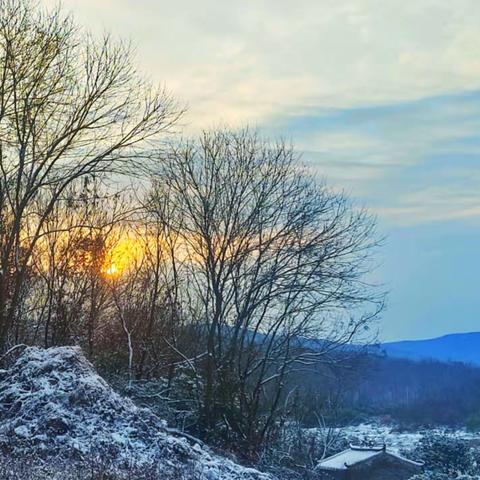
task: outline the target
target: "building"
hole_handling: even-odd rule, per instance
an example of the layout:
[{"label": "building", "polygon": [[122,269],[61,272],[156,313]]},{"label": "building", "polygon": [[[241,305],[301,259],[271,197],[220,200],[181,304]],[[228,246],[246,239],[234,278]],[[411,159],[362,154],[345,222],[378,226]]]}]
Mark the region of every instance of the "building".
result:
[{"label": "building", "polygon": [[321,461],[318,465],[316,469],[321,480],[407,480],[416,474],[421,472],[423,468],[423,463],[410,460],[387,450],[385,446],[375,447],[364,447],[351,445],[349,449],[327,458]]}]

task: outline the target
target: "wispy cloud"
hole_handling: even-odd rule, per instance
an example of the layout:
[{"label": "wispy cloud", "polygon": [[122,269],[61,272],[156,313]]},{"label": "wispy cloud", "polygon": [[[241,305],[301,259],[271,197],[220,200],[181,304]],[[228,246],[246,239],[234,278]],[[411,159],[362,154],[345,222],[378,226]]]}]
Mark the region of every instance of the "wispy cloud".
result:
[{"label": "wispy cloud", "polygon": [[[477,20],[480,16],[480,3],[476,0],[420,0],[409,2],[376,0],[312,1],[264,0],[239,4],[217,0],[195,1],[143,0],[141,9],[135,0],[64,0],[65,8],[76,14],[81,22],[96,30],[105,29],[135,41],[142,69],[154,79],[162,80],[182,99],[190,104],[187,132],[224,122],[235,125],[248,121],[274,133],[290,136],[304,156],[305,161],[321,175],[365,201],[389,222],[419,222],[478,215],[474,186],[454,179],[458,168],[471,172],[480,147],[480,96],[475,89],[480,89],[480,33]],[[445,166],[450,166],[451,181],[444,178]],[[48,6],[58,0],[44,0]]]},{"label": "wispy cloud", "polygon": [[304,152],[304,159],[319,175],[327,177],[333,184],[342,186],[375,210],[387,224],[417,224],[426,222],[475,217],[479,216],[480,196],[480,179],[478,175],[480,160],[480,92],[474,91],[461,94],[446,95],[384,105],[343,109],[313,109],[306,115],[281,116],[270,119],[267,124],[272,132],[286,132]]},{"label": "wispy cloud", "polygon": [[[418,0],[414,2],[375,0],[297,0],[264,0],[235,3],[218,0],[178,0],[142,0],[140,9],[137,0],[64,0],[65,7],[75,12],[82,22],[97,30],[104,28],[122,36],[132,38],[138,46],[141,66],[156,79],[163,81],[191,105],[190,118],[193,126],[209,124],[214,121],[239,122],[264,120],[267,116],[292,111],[303,112],[312,106],[347,107],[406,100],[480,87],[480,31],[478,27],[480,4],[477,0]],[[44,0],[46,4],[54,4],[58,0]]]},{"label": "wispy cloud", "polygon": [[476,218],[480,218],[480,194],[477,190],[465,191],[452,188],[442,188],[441,187],[427,189],[407,194],[399,198],[396,205],[376,208],[377,213],[391,222],[401,226],[408,226],[430,222],[435,222]]}]

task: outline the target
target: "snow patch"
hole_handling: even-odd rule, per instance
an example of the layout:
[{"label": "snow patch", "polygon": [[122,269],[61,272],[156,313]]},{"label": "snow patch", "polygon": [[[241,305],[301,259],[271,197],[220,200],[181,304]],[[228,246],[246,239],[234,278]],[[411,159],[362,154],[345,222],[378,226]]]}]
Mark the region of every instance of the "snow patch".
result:
[{"label": "snow patch", "polygon": [[239,465],[215,454],[205,447],[179,435],[174,435],[166,428],[166,424],[147,409],[139,408],[129,399],[119,395],[99,376],[78,347],[60,347],[45,349],[31,347],[26,349],[8,371],[0,371],[0,448],[14,456],[30,456],[84,461],[92,457],[109,459],[118,469],[136,467],[155,467],[157,473],[166,477],[205,480],[273,480],[272,476]]}]

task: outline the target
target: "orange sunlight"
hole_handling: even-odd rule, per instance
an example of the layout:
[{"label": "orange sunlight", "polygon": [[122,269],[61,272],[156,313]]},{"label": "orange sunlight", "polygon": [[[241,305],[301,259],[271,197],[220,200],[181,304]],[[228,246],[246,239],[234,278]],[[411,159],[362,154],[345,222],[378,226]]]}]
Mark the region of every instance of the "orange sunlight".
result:
[{"label": "orange sunlight", "polygon": [[123,274],[140,261],[144,253],[144,249],[140,241],[130,237],[126,237],[121,239],[111,247],[109,251],[106,255],[102,271],[107,277],[117,277]]}]

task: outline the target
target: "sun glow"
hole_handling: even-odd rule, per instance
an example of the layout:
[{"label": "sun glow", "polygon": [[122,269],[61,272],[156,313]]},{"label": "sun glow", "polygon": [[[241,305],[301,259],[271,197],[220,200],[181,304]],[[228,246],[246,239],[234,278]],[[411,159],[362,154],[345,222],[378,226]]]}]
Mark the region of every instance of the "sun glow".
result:
[{"label": "sun glow", "polygon": [[113,262],[112,264],[108,266],[105,270],[105,273],[110,276],[112,276],[118,273],[118,270],[115,264]]},{"label": "sun glow", "polygon": [[145,249],[139,241],[129,237],[121,239],[112,246],[105,257],[105,261],[102,270],[105,275],[109,277],[115,277],[127,272],[131,268],[138,264],[141,259]]}]

